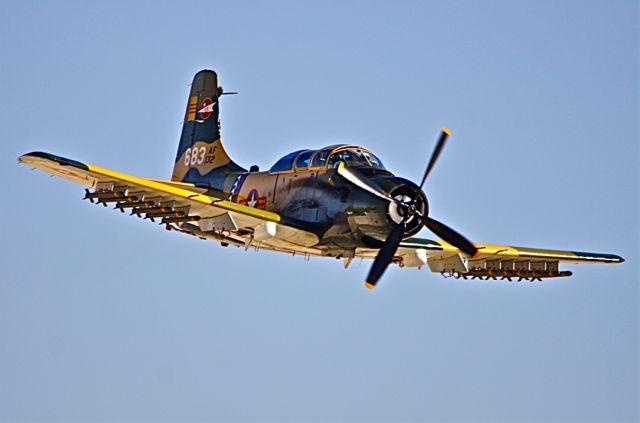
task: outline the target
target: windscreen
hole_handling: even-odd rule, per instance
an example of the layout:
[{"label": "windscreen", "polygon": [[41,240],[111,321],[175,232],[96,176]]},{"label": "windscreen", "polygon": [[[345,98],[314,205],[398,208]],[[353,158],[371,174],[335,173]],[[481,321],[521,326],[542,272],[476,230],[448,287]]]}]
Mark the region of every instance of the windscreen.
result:
[{"label": "windscreen", "polygon": [[357,148],[347,149],[336,152],[329,157],[328,166],[331,167],[335,167],[337,163],[344,162],[346,167],[370,167],[384,170],[385,169],[380,159],[371,153]]}]

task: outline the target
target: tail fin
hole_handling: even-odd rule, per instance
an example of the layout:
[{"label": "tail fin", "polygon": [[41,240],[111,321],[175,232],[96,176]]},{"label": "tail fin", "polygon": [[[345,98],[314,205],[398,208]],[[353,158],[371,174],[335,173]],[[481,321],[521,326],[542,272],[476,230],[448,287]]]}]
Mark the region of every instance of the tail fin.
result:
[{"label": "tail fin", "polygon": [[202,70],[196,74],[192,83],[176,159],[171,180],[181,182],[186,182],[223,191],[225,179],[230,173],[247,172],[230,159],[222,144],[220,134],[219,107],[219,98],[223,91],[218,85],[217,74],[211,70]]}]

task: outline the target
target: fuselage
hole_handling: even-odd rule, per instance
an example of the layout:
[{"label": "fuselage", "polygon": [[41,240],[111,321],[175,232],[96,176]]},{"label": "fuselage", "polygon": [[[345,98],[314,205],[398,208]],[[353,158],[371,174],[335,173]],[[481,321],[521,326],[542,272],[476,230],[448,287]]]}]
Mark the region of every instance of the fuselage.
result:
[{"label": "fuselage", "polygon": [[[336,163],[342,162],[370,178],[391,195],[407,190],[414,192],[419,189],[412,182],[395,176],[384,168],[379,159],[366,149],[356,146],[340,145],[318,150],[303,150],[292,153],[282,158],[269,171],[254,171],[230,174],[225,180],[222,190],[230,201],[256,208],[274,212],[281,216],[284,224],[316,234],[320,240],[319,246],[336,247],[350,249],[361,247],[379,247],[389,233],[393,220],[389,213],[389,202],[349,183],[336,173]],[[420,225],[407,229],[406,238],[420,231]],[[357,155],[362,160],[351,160]],[[421,193],[425,206],[427,199]]]}]

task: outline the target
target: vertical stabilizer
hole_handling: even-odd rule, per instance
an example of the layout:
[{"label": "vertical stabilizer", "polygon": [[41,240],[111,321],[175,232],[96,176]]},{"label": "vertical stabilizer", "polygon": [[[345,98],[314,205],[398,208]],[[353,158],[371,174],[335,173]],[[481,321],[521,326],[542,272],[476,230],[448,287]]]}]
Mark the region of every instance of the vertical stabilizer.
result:
[{"label": "vertical stabilizer", "polygon": [[219,100],[222,90],[218,83],[217,74],[211,70],[202,70],[195,75],[188,98],[184,122],[172,176],[172,181],[186,182],[223,191],[225,178],[231,173],[245,172],[247,171],[233,162],[223,147],[220,135]]}]

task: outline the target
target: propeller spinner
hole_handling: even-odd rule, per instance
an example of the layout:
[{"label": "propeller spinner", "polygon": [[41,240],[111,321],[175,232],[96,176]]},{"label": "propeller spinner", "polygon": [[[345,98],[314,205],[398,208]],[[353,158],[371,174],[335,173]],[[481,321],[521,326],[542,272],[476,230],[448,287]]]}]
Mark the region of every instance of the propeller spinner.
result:
[{"label": "propeller spinner", "polygon": [[477,252],[476,247],[462,235],[444,224],[428,216],[425,207],[417,207],[423,187],[430,173],[434,167],[443,149],[450,134],[449,129],[444,128],[432,154],[418,189],[413,198],[406,195],[393,197],[374,182],[359,173],[348,168],[341,162],[338,167],[337,173],[353,184],[370,193],[388,201],[397,213],[398,218],[393,220],[393,226],[384,243],[375,258],[364,285],[368,288],[374,288],[393,258],[406,231],[408,222],[417,219],[434,233],[469,256],[474,256]]}]

